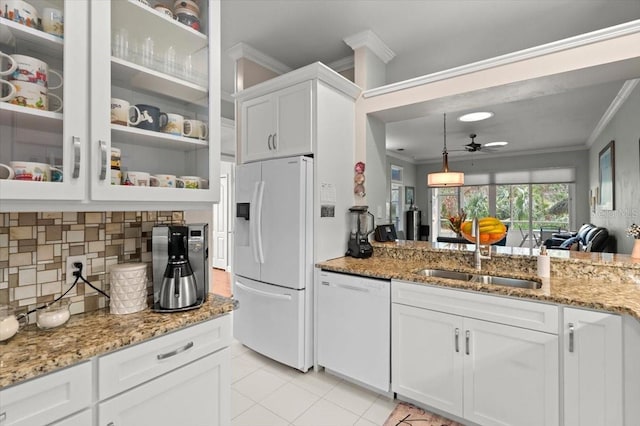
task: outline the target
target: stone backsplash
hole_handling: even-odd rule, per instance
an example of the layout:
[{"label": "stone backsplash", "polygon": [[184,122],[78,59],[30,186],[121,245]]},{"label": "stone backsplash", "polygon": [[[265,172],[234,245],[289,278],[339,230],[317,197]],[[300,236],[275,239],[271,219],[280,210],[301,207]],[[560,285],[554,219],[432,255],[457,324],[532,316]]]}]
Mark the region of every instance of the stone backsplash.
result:
[{"label": "stone backsplash", "polygon": [[[149,279],[148,294],[152,295],[151,280],[152,267],[151,238],[153,226],[159,224],[184,224],[184,211],[145,211],[140,212],[54,212],[0,213],[0,305],[11,305],[20,313],[52,301],[68,289],[66,273],[66,258],[71,255],[86,255],[87,263],[83,276],[93,285],[109,294],[109,273],[111,265],[122,263],[147,262],[147,275]],[[81,281],[65,297],[71,301],[70,309],[72,314],[93,311],[107,306],[106,298]]]}]

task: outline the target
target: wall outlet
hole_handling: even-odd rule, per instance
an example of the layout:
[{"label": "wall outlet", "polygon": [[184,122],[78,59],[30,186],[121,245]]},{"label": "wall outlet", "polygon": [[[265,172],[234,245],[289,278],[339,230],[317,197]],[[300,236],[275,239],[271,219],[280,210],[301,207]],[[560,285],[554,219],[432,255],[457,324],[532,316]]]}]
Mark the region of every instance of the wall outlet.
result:
[{"label": "wall outlet", "polygon": [[79,262],[83,264],[82,270],[82,274],[85,278],[87,275],[87,259],[86,255],[78,255],[74,256],[68,256],[66,262],[66,284],[73,284],[76,278],[72,273],[77,269],[73,267],[73,263]]}]

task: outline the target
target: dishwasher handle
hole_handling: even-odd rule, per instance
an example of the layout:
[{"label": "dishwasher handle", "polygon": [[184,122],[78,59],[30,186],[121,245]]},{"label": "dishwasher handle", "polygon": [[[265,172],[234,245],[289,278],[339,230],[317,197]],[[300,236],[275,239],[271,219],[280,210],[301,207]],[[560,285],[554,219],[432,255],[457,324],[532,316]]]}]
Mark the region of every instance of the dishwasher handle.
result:
[{"label": "dishwasher handle", "polygon": [[350,285],[344,284],[331,283],[326,281],[322,281],[321,284],[325,286],[331,287],[342,288],[349,290],[367,293],[371,292],[369,288]]}]

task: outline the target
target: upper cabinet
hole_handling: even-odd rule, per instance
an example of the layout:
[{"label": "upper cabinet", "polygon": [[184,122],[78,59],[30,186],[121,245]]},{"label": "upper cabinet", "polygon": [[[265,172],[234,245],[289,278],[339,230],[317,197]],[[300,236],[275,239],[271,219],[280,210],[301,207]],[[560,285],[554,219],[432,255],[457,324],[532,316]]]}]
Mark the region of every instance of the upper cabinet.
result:
[{"label": "upper cabinet", "polygon": [[[175,200],[180,199],[181,208],[201,207],[219,200],[220,119],[220,5],[218,1],[186,2],[173,19],[170,10],[150,7],[146,1],[130,0],[80,2],[72,0],[31,0],[40,19],[30,26],[11,15],[3,18],[0,28],[0,52],[28,56],[35,69],[44,67],[34,59],[46,62],[48,93],[44,93],[44,101],[34,107],[24,106],[23,97],[9,96],[10,100],[0,103],[0,133],[3,143],[0,149],[0,172],[1,210],[48,209],[104,209],[175,208]],[[55,8],[64,16],[64,33],[61,37],[44,32],[45,15]],[[31,181],[8,179],[18,173],[16,161],[32,163],[49,178],[36,177]],[[53,70],[62,70],[62,89],[55,89],[59,80]],[[1,71],[7,70],[9,59],[3,57]],[[13,87],[4,83],[5,96]],[[62,105],[55,103],[61,97]]]},{"label": "upper cabinet", "polygon": [[312,142],[312,123],[311,119],[312,105],[312,86],[310,80],[242,103],[243,130],[243,158],[246,162],[264,159],[272,157],[282,157],[309,154],[313,153]]},{"label": "upper cabinet", "polygon": [[71,0],[33,0],[28,2],[4,2],[0,16],[0,79],[0,121],[0,209],[5,209],[9,200],[83,200],[87,183],[88,133],[88,64],[86,57],[88,42],[88,2],[78,2]]},{"label": "upper cabinet", "polygon": [[[342,145],[336,152],[351,144],[354,134],[345,133],[343,124],[354,116],[354,99],[360,94],[360,88],[320,63],[315,63],[251,87],[236,94],[240,113],[239,122],[240,138],[237,158],[239,163],[243,163],[278,157],[313,154],[318,156],[320,144],[332,148],[334,143]],[[331,125],[340,130],[337,134],[331,134]],[[337,135],[340,140],[334,140]]]}]

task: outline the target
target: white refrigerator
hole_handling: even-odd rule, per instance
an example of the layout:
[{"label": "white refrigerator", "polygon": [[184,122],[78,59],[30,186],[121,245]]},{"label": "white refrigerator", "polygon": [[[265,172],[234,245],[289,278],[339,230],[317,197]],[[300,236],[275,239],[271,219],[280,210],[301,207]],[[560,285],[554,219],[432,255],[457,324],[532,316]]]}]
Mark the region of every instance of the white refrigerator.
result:
[{"label": "white refrigerator", "polygon": [[313,159],[308,157],[291,157],[244,164],[237,167],[236,180],[236,201],[233,296],[240,303],[234,314],[233,336],[248,347],[268,357],[305,372],[313,365],[312,340],[313,226]]}]

